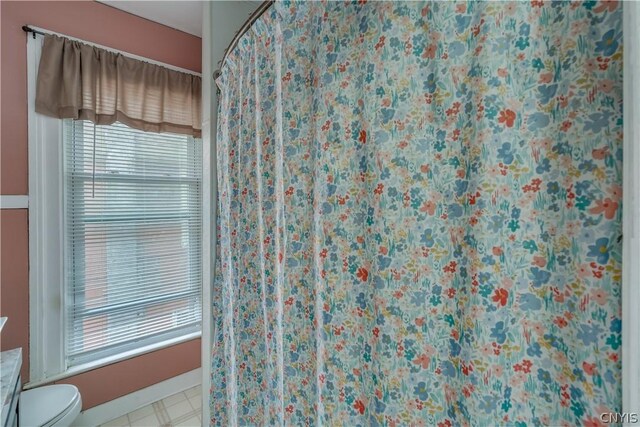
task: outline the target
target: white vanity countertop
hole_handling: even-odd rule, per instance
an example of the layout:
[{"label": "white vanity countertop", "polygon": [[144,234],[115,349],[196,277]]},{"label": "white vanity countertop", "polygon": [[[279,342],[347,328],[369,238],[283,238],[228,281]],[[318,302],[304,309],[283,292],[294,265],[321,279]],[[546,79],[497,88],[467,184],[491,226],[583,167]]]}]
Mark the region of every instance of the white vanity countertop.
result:
[{"label": "white vanity countertop", "polygon": [[0,403],[3,409],[11,403],[12,396],[18,376],[19,376],[22,363],[22,351],[20,347],[15,349],[9,350],[0,353]]}]

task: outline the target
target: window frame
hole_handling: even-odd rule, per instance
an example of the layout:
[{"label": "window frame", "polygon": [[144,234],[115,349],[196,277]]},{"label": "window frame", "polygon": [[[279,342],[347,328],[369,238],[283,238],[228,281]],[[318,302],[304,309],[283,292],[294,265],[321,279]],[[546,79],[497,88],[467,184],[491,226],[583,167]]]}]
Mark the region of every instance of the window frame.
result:
[{"label": "window frame", "polygon": [[[202,323],[199,331],[132,348],[115,354],[69,367],[65,356],[66,336],[65,314],[67,307],[65,303],[66,293],[64,281],[66,243],[65,238],[66,226],[65,222],[64,120],[49,117],[35,112],[35,89],[43,37],[27,36],[27,48],[29,203],[29,345],[30,378],[25,387],[29,388],[79,374],[87,371],[202,337]],[[201,143],[203,149],[201,188],[201,218],[204,231],[209,209],[206,205],[205,195],[210,191],[210,180],[209,163],[203,155],[208,152]],[[202,246],[201,302],[204,306],[203,291],[209,280],[207,273],[210,263],[205,251],[207,239],[203,235]],[[133,55],[126,55],[180,71],[201,75],[194,72]],[[111,51],[124,53],[107,47]]]},{"label": "window frame", "polygon": [[[79,213],[76,209],[69,209],[70,198],[75,198],[74,194],[84,197],[81,203],[87,201],[83,183],[90,182],[91,173],[74,171],[77,161],[83,163],[91,159],[84,151],[91,142],[91,136],[83,129],[87,126],[91,129],[92,124],[85,120],[62,119],[63,179],[64,183],[63,194],[64,203],[62,207],[64,228],[63,239],[67,256],[63,256],[65,280],[83,270],[77,271],[74,263],[82,259],[87,244],[70,244],[69,236],[72,232],[72,222],[86,226],[91,222],[85,215],[74,216]],[[201,269],[193,269],[193,263],[202,264],[201,248],[197,244],[201,238],[201,230],[189,227],[187,231],[188,237],[187,260],[189,289],[177,291],[171,290],[160,296],[130,296],[134,299],[112,304],[111,310],[104,306],[89,308],[76,300],[78,291],[83,287],[85,283],[67,282],[63,288],[68,304],[65,304],[63,318],[65,331],[68,335],[74,308],[85,312],[98,311],[108,315],[119,306],[128,305],[137,302],[141,311],[162,300],[175,301],[179,296],[193,298],[202,296],[202,280],[194,280],[194,276],[201,276]],[[106,346],[87,350],[74,354],[69,348],[72,336],[65,337],[66,353],[64,354],[68,369],[97,360],[107,359],[115,355],[191,335],[202,331],[202,318],[197,324],[187,325],[137,338],[129,337],[127,341],[117,343],[109,342]],[[95,173],[95,183],[117,182],[129,185],[136,183],[145,184],[163,182],[188,184],[190,188],[187,197],[191,200],[188,205],[193,206],[193,197],[197,197],[202,204],[202,175],[185,178],[148,177],[138,171],[138,173],[126,173],[122,175],[112,175],[102,172]],[[95,127],[102,141],[110,134],[121,135],[127,131],[128,137],[135,141],[142,135],[157,138],[152,134],[130,128],[126,125],[118,123],[114,125]],[[187,139],[186,163],[191,167],[202,166],[195,161],[200,161],[201,140],[192,136],[178,135],[179,139]],[[106,269],[107,276],[113,273],[117,276],[122,272],[117,269]],[[120,214],[125,217],[141,219],[134,212]],[[109,258],[109,237],[104,242],[106,246],[105,256]],[[139,240],[129,240],[140,248],[144,243]],[[75,322],[83,322],[86,318],[75,317]],[[189,301],[189,309],[193,310],[193,301]],[[113,331],[108,328],[106,332],[109,337]],[[72,256],[69,251],[81,251]],[[110,153],[115,153],[106,147],[102,148]],[[186,216],[189,220],[191,224],[194,217]],[[195,214],[201,214],[201,206]],[[137,194],[144,199],[146,194]],[[110,199],[107,203],[118,200]],[[80,134],[81,140],[76,140]],[[135,313],[128,314],[137,317]]]}]

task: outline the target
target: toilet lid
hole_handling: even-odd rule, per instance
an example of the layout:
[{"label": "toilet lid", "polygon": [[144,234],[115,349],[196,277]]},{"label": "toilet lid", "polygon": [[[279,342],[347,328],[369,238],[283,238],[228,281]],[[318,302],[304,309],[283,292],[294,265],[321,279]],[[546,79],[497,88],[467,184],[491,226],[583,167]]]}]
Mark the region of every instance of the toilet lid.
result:
[{"label": "toilet lid", "polygon": [[25,391],[20,394],[20,424],[26,426],[44,426],[55,421],[63,415],[72,407],[79,397],[78,389],[72,385],[60,384],[62,385],[56,385],[40,387]]}]

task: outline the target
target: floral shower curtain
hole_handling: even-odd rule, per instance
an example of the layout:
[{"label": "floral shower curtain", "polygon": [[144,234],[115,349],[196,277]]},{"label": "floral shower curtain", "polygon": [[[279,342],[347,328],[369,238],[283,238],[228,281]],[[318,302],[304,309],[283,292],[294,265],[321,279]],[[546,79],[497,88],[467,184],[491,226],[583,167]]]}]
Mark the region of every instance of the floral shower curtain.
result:
[{"label": "floral shower curtain", "polygon": [[214,326],[211,407],[212,425],[315,424],[340,425],[599,425],[601,413],[621,411],[620,317],[622,126],[622,5],[615,2],[276,2],[245,34],[222,66],[217,145],[219,199],[218,252],[213,304]]}]

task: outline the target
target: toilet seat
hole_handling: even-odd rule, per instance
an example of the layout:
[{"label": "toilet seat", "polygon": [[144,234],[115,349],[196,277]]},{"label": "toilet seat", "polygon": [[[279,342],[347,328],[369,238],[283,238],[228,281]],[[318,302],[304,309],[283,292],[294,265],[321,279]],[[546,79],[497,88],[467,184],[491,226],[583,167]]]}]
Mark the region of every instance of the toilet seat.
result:
[{"label": "toilet seat", "polygon": [[62,384],[35,388],[21,393],[19,403],[19,423],[20,427],[58,427],[69,426],[74,419],[78,416],[82,405],[80,393],[76,387],[71,385]]}]

